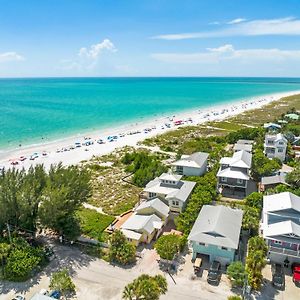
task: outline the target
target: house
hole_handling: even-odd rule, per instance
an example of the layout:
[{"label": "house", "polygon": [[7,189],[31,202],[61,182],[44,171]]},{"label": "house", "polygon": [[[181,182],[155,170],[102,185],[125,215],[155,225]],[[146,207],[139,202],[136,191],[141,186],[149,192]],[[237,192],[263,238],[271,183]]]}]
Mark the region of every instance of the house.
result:
[{"label": "house", "polygon": [[146,202],[142,202],[135,210],[133,214],[122,224],[120,228],[123,233],[129,241],[136,245],[142,242],[145,243],[150,243],[154,239],[155,239],[161,234],[163,226],[168,222],[169,211],[169,207],[157,198],[151,200]]},{"label": "house", "polygon": [[218,206],[204,205],[200,212],[188,237],[189,244],[193,251],[193,260],[199,255],[204,255],[208,256],[210,262],[216,260],[225,265],[231,263],[235,258],[236,250],[238,249],[242,222],[243,211],[238,209],[234,209],[224,206]]},{"label": "house", "polygon": [[285,181],[286,174],[282,173],[279,174],[271,176],[262,177],[259,187],[260,192],[263,192],[269,189],[274,188],[278,185],[282,184],[286,185],[290,185]]},{"label": "house", "polygon": [[297,196],[289,192],[284,192],[277,194],[264,196],[263,201],[263,213],[261,227],[261,232],[268,246],[268,257],[272,263],[289,264],[296,262],[300,263],[300,197]]},{"label": "house", "polygon": [[240,143],[236,143],[233,148],[234,152],[237,152],[242,150],[246,151],[250,153],[252,152],[252,146],[253,148],[252,144],[246,144]]},{"label": "house", "polygon": [[141,199],[151,200],[155,198],[158,198],[164,202],[164,203],[169,206],[171,212],[181,212],[184,210],[190,196],[197,182],[187,181],[181,180],[182,175],[171,174],[167,173],[163,173],[161,176],[156,178],[148,183],[145,188],[141,194]]},{"label": "house", "polygon": [[267,157],[271,159],[273,158],[277,158],[283,161],[285,160],[286,156],[287,143],[287,139],[280,133],[276,134],[266,134],[265,137],[264,148],[264,152]]},{"label": "house", "polygon": [[207,163],[209,154],[207,153],[201,152],[197,152],[190,155],[182,155],[180,159],[177,161],[171,164],[174,168],[174,171],[176,174],[188,176],[200,176],[204,174],[206,172],[207,168]]},{"label": "house", "polygon": [[239,195],[243,198],[252,192],[252,181],[250,184],[250,170],[252,162],[252,154],[244,150],[240,150],[242,151],[235,152],[232,157],[223,157],[220,161],[220,166],[219,170],[217,174],[218,181],[217,190],[224,195]]},{"label": "house", "polygon": [[272,131],[280,130],[281,129],[281,125],[274,123],[266,123],[262,126],[266,129]]}]

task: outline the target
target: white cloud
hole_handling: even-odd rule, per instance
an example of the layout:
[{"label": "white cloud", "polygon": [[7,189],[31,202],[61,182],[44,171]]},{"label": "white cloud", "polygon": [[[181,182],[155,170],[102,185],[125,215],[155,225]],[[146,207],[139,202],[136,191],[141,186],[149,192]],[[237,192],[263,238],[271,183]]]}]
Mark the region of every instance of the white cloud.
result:
[{"label": "white cloud", "polygon": [[300,50],[281,50],[276,48],[266,49],[235,49],[232,45],[228,44],[215,48],[206,48],[207,52],[187,53],[156,53],[151,55],[151,57],[159,61],[169,63],[192,64],[217,64],[230,61],[233,62],[247,64],[267,62],[281,63],[282,62],[292,61],[300,63]]},{"label": "white cloud", "polygon": [[289,17],[287,18],[260,20],[247,21],[235,23],[225,27],[218,30],[204,31],[200,32],[186,33],[180,33],[161,35],[155,36],[151,38],[157,39],[170,40],[176,40],[202,38],[226,37],[233,36],[251,36],[274,35],[288,35],[292,36],[300,35],[300,20],[295,18]]},{"label": "white cloud", "polygon": [[104,50],[106,50],[112,52],[116,52],[117,50],[113,43],[108,39],[104,39],[102,42],[94,45],[91,45],[90,48],[88,48],[84,47],[79,50],[78,56],[80,57],[84,57],[93,59],[97,59],[101,54]]},{"label": "white cloud", "polygon": [[233,24],[237,24],[243,22],[244,22],[248,19],[242,18],[237,18],[232,20],[226,23],[230,25]]},{"label": "white cloud", "polygon": [[76,58],[63,60],[61,62],[60,69],[67,71],[75,70],[78,71],[90,71],[100,64],[99,63],[101,56],[104,55],[104,52],[109,52],[113,53],[117,51],[117,49],[113,43],[108,39],[104,39],[103,41],[88,47],[84,47],[80,48],[77,54]]},{"label": "white cloud", "polygon": [[15,52],[6,52],[4,53],[0,53],[0,63],[16,61],[20,61],[24,60],[24,57]]}]

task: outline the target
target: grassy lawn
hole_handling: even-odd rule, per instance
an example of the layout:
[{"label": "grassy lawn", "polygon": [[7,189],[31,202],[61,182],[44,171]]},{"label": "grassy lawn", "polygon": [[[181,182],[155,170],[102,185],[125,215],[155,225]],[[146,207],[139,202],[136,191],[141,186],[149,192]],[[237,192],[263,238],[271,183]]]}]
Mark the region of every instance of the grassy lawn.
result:
[{"label": "grassy lawn", "polygon": [[207,123],[207,126],[209,126],[222,129],[229,131],[236,131],[242,128],[245,128],[245,126],[227,121],[218,121],[220,122],[214,121],[216,122],[211,122]]},{"label": "grassy lawn", "polygon": [[79,217],[82,234],[91,238],[101,241],[105,240],[105,237],[103,236],[105,228],[114,221],[115,217],[108,215],[98,213],[97,211],[92,209],[82,208],[77,212],[77,216]]}]

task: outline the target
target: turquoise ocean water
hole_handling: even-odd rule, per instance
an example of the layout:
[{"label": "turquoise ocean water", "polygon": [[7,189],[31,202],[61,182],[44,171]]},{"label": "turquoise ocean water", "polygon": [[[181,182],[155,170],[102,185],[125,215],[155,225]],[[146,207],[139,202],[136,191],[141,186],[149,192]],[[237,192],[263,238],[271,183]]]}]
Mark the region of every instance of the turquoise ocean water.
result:
[{"label": "turquoise ocean water", "polygon": [[14,148],[20,144],[25,145],[42,142],[76,134],[113,127],[146,119],[153,118],[195,108],[203,108],[237,100],[246,100],[254,96],[296,90],[300,90],[300,79],[288,78],[49,78],[45,79],[0,79],[0,148]]}]

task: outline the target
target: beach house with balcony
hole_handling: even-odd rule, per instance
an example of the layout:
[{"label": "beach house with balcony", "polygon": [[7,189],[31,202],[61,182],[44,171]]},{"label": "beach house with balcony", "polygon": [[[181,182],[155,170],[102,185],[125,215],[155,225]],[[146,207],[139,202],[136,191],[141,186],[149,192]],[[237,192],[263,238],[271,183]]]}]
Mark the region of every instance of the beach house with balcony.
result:
[{"label": "beach house with balcony", "polygon": [[151,200],[155,198],[159,199],[169,206],[170,211],[178,213],[182,212],[185,208],[189,198],[197,182],[187,181],[181,180],[182,175],[163,173],[162,175],[149,182],[146,186],[143,191],[140,195],[141,199],[147,200]]},{"label": "beach house with balcony", "polygon": [[245,150],[241,150],[234,153],[232,157],[225,157],[221,158],[220,163],[220,167],[217,176],[218,182],[217,186],[217,190],[224,196],[229,196],[244,197],[251,193],[251,192],[255,191],[255,186],[251,180],[250,175],[250,170],[252,162],[252,154]]},{"label": "beach house with balcony", "polygon": [[281,161],[285,161],[286,157],[287,143],[288,143],[286,138],[280,133],[276,134],[266,134],[265,136],[264,149],[264,153],[267,157],[271,159],[273,158],[277,158],[281,160]]},{"label": "beach house with balcony", "polygon": [[224,206],[220,206],[204,205],[201,210],[188,237],[189,245],[192,249],[193,253],[193,260],[198,256],[207,256],[210,262],[216,260],[225,265],[234,261],[236,252],[239,246],[240,234],[242,222],[243,211],[239,209],[234,209]]},{"label": "beach house with balcony", "polygon": [[300,198],[294,194],[289,192],[284,192],[277,194],[264,196],[263,201],[263,212],[261,226],[261,232],[268,246],[268,257],[271,262],[289,265],[295,262],[300,263]]},{"label": "beach house with balcony", "polygon": [[237,152],[242,150],[246,151],[250,153],[252,153],[252,150],[254,141],[252,140],[238,140],[234,146],[233,148],[234,152]]},{"label": "beach house with balcony", "polygon": [[190,155],[182,155],[180,159],[171,164],[175,173],[179,175],[192,176],[200,176],[204,174],[207,170],[208,158],[209,154],[207,153],[201,152],[197,152]]}]

